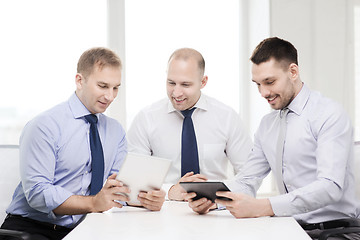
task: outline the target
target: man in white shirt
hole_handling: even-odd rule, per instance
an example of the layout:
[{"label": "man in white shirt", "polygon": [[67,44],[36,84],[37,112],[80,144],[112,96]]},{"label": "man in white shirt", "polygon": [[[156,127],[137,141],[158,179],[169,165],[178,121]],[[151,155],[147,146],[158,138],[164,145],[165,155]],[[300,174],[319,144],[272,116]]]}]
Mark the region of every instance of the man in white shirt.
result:
[{"label": "man in white shirt", "polygon": [[[270,216],[293,216],[299,221],[305,223],[311,237],[317,238],[325,226],[336,226],[336,219],[359,217],[360,212],[359,203],[356,199],[353,169],[353,153],[352,126],[349,118],[344,110],[340,105],[316,92],[309,89],[300,79],[297,58],[297,51],[292,44],[284,40],[275,37],[266,39],[259,44],[251,56],[252,66],[252,81],[257,84],[260,93],[275,111],[266,115],[262,120],[254,138],[254,147],[246,164],[236,177],[236,181],[228,184],[232,192],[218,192],[217,195],[233,199],[233,201],[216,200],[216,202],[225,206],[236,218]],[[263,178],[272,170],[277,177],[277,184],[281,194],[270,198],[258,199],[254,198]],[[205,199],[193,201],[194,193],[185,196],[193,210],[199,213],[206,213],[213,204]],[[284,128],[286,135],[282,141],[283,147],[279,150],[278,141],[281,123],[284,116],[286,121]],[[358,239],[359,235],[353,234],[349,239]]]},{"label": "man in white shirt", "polygon": [[[184,48],[176,50],[169,58],[166,83],[168,98],[159,101],[147,107],[138,113],[129,130],[127,136],[130,152],[136,152],[171,159],[173,163],[165,181],[164,187],[170,200],[183,200],[184,189],[178,183],[182,181],[205,181],[209,179],[226,179],[228,175],[228,161],[232,164],[235,173],[239,172],[250,152],[252,144],[247,132],[238,114],[228,106],[212,98],[202,94],[201,89],[207,85],[208,77],[204,75],[205,67],[205,62],[202,56],[198,51],[188,48]],[[180,111],[194,109],[192,119],[196,137],[200,174],[195,174],[191,171],[182,176],[181,169],[182,128],[184,117]]]}]

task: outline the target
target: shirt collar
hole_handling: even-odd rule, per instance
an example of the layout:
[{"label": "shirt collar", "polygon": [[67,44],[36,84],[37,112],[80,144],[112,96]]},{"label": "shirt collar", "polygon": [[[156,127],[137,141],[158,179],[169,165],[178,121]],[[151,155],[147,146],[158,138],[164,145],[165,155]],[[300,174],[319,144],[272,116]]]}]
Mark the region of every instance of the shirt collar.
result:
[{"label": "shirt collar", "polygon": [[[205,95],[201,93],[200,97],[196,104],[195,103],[194,107],[207,111],[208,107],[207,99],[206,95]],[[180,114],[180,111],[176,110],[173,106],[170,100],[168,100],[168,113],[175,112],[179,112]]]},{"label": "shirt collar", "polygon": [[304,84],[303,84],[302,88],[298,94],[292,101],[288,106],[288,107],[290,110],[300,116],[307,103],[311,92],[309,88]]},{"label": "shirt collar", "polygon": [[86,115],[91,114],[87,108],[85,107],[76,94],[77,93],[73,93],[69,99],[68,102],[72,113],[75,119],[80,118]]}]

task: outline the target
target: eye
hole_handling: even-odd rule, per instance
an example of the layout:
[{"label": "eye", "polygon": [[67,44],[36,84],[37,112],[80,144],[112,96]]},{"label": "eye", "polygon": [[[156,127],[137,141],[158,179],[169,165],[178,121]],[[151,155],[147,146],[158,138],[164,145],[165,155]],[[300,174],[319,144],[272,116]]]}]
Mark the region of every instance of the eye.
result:
[{"label": "eye", "polygon": [[105,89],[103,88],[107,88],[107,85],[102,84],[98,84],[99,87]]},{"label": "eye", "polygon": [[175,85],[175,83],[173,82],[168,82],[169,85]]}]

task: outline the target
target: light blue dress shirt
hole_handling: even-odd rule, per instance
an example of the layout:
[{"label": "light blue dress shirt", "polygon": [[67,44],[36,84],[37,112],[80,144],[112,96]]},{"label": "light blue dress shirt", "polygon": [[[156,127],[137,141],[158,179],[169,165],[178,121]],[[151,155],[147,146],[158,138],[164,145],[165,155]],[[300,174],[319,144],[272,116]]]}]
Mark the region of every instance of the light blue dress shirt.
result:
[{"label": "light blue dress shirt", "polygon": [[[89,195],[89,187],[91,179],[91,156],[89,140],[89,131],[90,125],[83,116],[91,114],[74,93],[67,102],[60,104],[36,117],[26,125],[20,138],[20,163],[21,183],[17,186],[11,203],[7,210],[8,213],[19,215],[37,220],[68,227],[72,227],[80,220],[83,215],[56,215],[52,211],[72,195]],[[104,155],[104,181],[113,173],[118,172],[127,152],[127,146],[124,129],[117,121],[102,114],[98,114],[98,130],[102,143]]]},{"label": "light blue dress shirt", "polygon": [[[282,168],[283,172],[283,180],[288,193],[269,198],[273,210],[276,216],[293,216],[297,219],[310,223],[322,222],[339,218],[358,217],[360,213],[359,203],[356,199],[354,177],[352,170],[354,165],[353,156],[352,126],[348,116],[340,105],[303,85],[302,89],[288,106],[290,110],[287,118],[287,129],[284,147],[283,162]],[[254,196],[263,178],[272,170],[276,176],[276,148],[279,131],[279,111],[274,111],[263,118],[255,135],[253,150],[245,166],[236,177],[236,181],[229,184],[232,190],[244,192]]]}]

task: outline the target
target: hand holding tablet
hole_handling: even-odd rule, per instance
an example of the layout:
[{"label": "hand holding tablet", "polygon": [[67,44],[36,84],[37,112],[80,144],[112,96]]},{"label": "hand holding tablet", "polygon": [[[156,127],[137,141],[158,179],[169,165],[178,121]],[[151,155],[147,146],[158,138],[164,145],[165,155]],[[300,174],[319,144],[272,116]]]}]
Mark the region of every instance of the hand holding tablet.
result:
[{"label": "hand holding tablet", "polygon": [[171,160],[151,156],[132,153],[128,153],[121,168],[118,173],[116,179],[122,182],[130,188],[131,192],[127,195],[130,199],[129,204],[134,205],[140,205],[140,203],[137,199],[139,193],[143,191],[143,192],[147,192],[151,190],[159,190],[161,187],[169,169],[171,164]]},{"label": "hand holding tablet", "polygon": [[220,197],[216,196],[216,192],[219,191],[230,191],[228,187],[222,182],[213,182],[209,181],[211,182],[180,182],[180,184],[188,193],[192,192],[196,192],[196,197],[193,198],[194,201],[200,199],[204,197],[212,201],[213,202],[215,202],[215,199],[228,200],[232,201],[231,200],[231,199],[223,197]]}]

